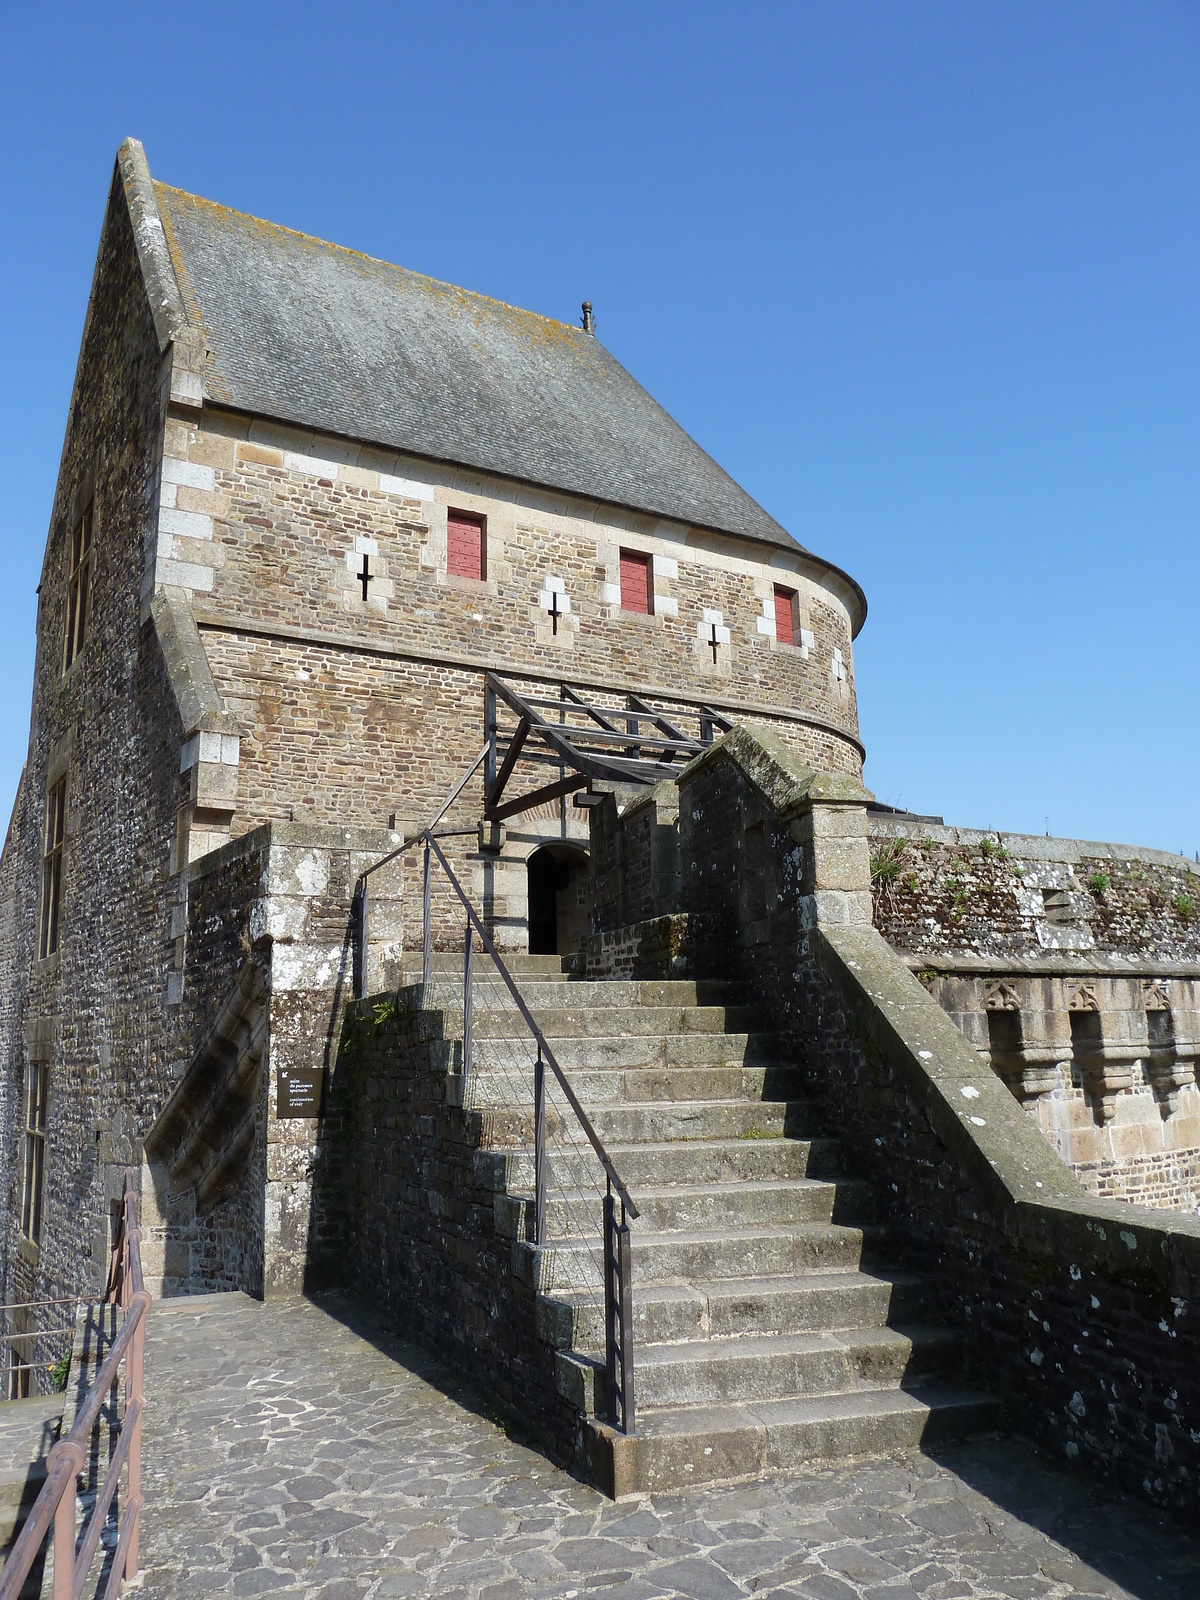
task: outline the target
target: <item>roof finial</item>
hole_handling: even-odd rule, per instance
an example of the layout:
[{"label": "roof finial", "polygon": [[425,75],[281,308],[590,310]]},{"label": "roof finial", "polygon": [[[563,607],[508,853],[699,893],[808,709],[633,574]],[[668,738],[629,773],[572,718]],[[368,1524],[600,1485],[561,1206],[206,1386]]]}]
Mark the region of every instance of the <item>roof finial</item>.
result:
[{"label": "roof finial", "polygon": [[584,332],[594,336],[595,332],[595,326],[593,314],[593,307],[591,301],[583,301],[582,306],[582,327]]}]

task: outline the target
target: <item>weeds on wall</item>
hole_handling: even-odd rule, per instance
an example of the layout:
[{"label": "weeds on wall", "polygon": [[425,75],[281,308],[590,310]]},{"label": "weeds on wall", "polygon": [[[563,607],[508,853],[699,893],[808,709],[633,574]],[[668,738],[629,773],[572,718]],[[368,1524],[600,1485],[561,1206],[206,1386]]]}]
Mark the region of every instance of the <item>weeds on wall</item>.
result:
[{"label": "weeds on wall", "polygon": [[891,884],[898,878],[903,857],[907,847],[905,840],[896,839],[884,841],[871,856],[871,880],[873,888],[881,888]]}]

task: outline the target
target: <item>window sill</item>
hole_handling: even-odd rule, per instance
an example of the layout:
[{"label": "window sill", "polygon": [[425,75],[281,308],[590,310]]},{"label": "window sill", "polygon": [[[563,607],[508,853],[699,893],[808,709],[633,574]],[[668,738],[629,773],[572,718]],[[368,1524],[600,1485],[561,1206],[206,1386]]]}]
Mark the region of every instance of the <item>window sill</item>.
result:
[{"label": "window sill", "polygon": [[17,1241],[18,1256],[35,1267],[39,1264],[40,1256],[40,1249],[38,1244],[21,1234]]},{"label": "window sill", "polygon": [[438,573],[438,580],[440,584],[449,589],[470,595],[496,597],[498,593],[497,583],[491,579],[475,579],[453,574],[441,568]]},{"label": "window sill", "polygon": [[32,976],[37,977],[53,977],[57,975],[60,962],[61,949],[57,949],[52,953],[45,957],[35,959],[32,969]]}]

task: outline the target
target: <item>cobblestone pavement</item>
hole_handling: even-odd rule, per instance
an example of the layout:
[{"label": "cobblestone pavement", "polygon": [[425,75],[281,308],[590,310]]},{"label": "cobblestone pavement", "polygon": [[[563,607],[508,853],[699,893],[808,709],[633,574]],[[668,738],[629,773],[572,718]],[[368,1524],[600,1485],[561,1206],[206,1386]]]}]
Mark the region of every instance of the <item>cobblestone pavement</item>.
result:
[{"label": "cobblestone pavement", "polygon": [[1072,1597],[1196,1600],[1200,1593],[1200,1544],[1151,1510],[1046,1467],[1023,1445],[989,1442],[949,1450],[728,1488],[696,1490],[614,1506],[483,1417],[477,1396],[423,1351],[388,1339],[359,1308],[337,1299],[267,1306],[230,1294],[158,1304],[148,1320],[143,1557],[147,1600],[220,1595],[285,1595],[337,1600],[406,1596],[636,1600],[667,1595],[716,1600],[748,1595],[811,1600],[1063,1600]]}]

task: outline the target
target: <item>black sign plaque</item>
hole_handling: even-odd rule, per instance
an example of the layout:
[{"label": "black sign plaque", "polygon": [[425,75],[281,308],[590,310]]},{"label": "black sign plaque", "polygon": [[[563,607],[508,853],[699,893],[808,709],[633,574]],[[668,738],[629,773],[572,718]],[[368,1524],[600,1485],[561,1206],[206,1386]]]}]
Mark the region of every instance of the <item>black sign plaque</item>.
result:
[{"label": "black sign plaque", "polygon": [[280,1067],[278,1076],[277,1115],[279,1119],[314,1119],[320,1116],[323,1103],[324,1072],[322,1068]]}]

